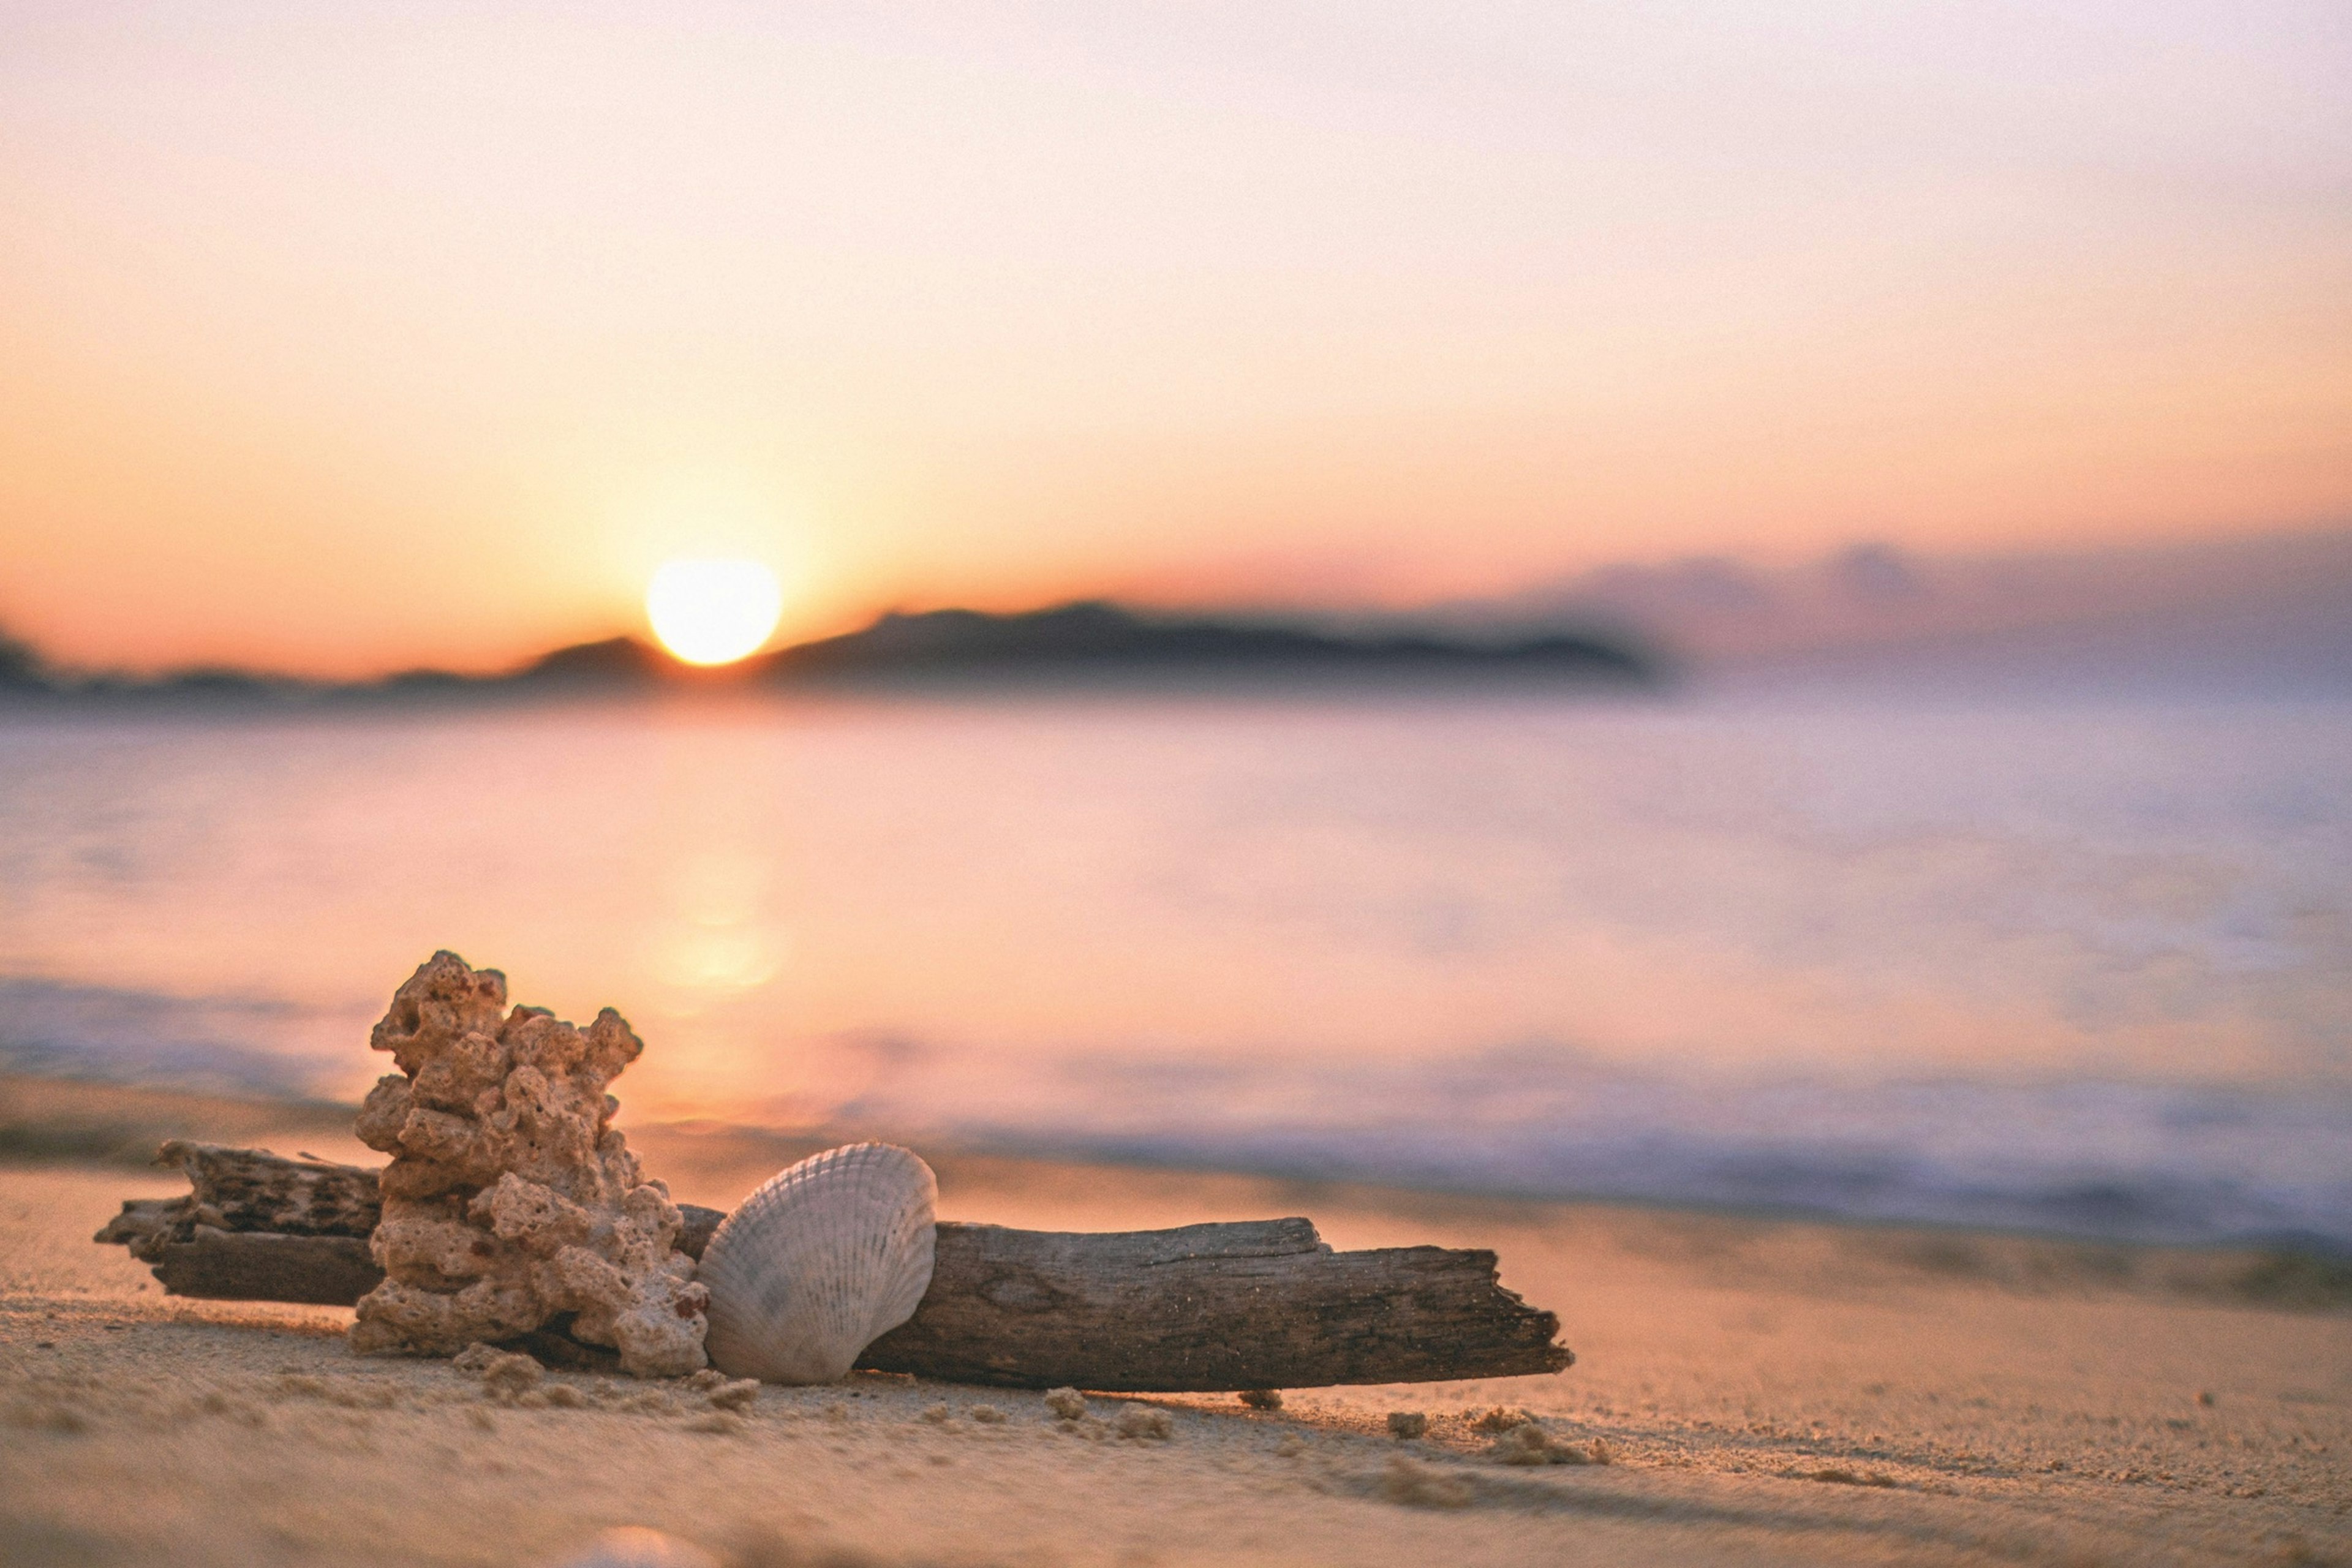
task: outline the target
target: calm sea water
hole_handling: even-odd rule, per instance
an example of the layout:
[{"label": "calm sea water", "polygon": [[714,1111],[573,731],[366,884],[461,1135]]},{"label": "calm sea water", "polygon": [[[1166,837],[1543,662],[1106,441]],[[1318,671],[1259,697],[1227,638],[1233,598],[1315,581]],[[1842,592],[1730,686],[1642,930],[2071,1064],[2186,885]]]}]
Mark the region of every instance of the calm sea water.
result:
[{"label": "calm sea water", "polygon": [[0,1061],[23,1068],[351,1098],[385,1067],[364,1041],[391,989],[437,946],[507,971],[514,995],[578,1018],[616,1005],[650,1045],[619,1088],[629,1119],[699,1117],[1502,1191],[1764,1205],[2184,1241],[2279,1236],[2352,1247],[2352,700],[1964,699],[1787,692],[1750,699],[899,701],[254,718],[0,715]]}]

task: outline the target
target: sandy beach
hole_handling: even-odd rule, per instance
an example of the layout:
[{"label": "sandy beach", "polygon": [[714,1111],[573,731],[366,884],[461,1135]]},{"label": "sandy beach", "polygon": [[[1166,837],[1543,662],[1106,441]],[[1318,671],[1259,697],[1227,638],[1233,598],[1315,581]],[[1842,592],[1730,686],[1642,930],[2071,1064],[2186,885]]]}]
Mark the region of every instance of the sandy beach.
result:
[{"label": "sandy beach", "polygon": [[[1339,1247],[1426,1242],[1496,1248],[1506,1284],[1559,1313],[1579,1364],[1556,1378],[1289,1392],[1278,1411],[1248,1410],[1232,1396],[1093,1397],[1082,1420],[1060,1420],[1039,1395],[863,1374],[824,1389],[764,1388],[748,1410],[720,1411],[692,1387],[558,1372],[520,1403],[498,1399],[446,1362],[353,1357],[342,1342],[347,1310],[167,1300],[125,1253],[88,1240],[124,1196],[171,1194],[176,1174],[54,1156],[0,1166],[0,1552],[9,1563],[556,1563],[611,1526],[658,1528],[734,1563],[2315,1563],[2352,1559],[2352,1329],[2329,1280],[2253,1258],[1270,1182],[1239,1177],[941,1155],[942,1216],[1086,1230],[1304,1213]],[[270,1108],[11,1080],[10,1126],[49,1125],[58,1149],[100,1125],[133,1139],[152,1121],[350,1159],[363,1153],[314,1112],[272,1129]],[[729,1205],[803,1146],[765,1136],[655,1126],[632,1136],[681,1200]],[[1496,1405],[1523,1407],[1606,1465],[1505,1466],[1474,1418]],[[1167,1436],[1133,1435],[1128,1410],[1166,1410]],[[1394,1411],[1426,1413],[1426,1437],[1390,1436]]]},{"label": "sandy beach", "polygon": [[1485,1565],[2352,1568],[2352,3],[800,5],[15,0],[0,21],[0,1568],[1481,1568]]}]

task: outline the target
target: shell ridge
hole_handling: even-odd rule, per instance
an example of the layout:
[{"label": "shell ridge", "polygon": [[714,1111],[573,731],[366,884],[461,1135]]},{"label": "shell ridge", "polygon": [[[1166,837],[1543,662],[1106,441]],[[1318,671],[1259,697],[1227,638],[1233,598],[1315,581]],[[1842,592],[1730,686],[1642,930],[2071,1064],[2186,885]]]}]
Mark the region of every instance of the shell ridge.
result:
[{"label": "shell ridge", "polygon": [[911,1317],[929,1284],[934,1262],[936,1177],[918,1155],[897,1146],[870,1142],[827,1151],[797,1163],[762,1184],[714,1233],[698,1277],[710,1289],[712,1363],[731,1373],[793,1383],[830,1381],[845,1373],[866,1343]]}]

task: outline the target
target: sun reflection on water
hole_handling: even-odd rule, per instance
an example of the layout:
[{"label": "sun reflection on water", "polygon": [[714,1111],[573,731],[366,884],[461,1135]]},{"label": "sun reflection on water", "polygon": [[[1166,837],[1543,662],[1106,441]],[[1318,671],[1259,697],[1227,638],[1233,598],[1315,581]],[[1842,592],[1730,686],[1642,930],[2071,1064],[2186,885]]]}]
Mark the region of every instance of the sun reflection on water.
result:
[{"label": "sun reflection on water", "polygon": [[788,954],[789,932],[771,917],[775,878],[770,862],[746,844],[693,852],[676,864],[669,878],[667,919],[648,946],[648,963],[655,977],[671,990],[688,994],[677,999],[691,1010],[697,998],[759,990],[777,977]]}]

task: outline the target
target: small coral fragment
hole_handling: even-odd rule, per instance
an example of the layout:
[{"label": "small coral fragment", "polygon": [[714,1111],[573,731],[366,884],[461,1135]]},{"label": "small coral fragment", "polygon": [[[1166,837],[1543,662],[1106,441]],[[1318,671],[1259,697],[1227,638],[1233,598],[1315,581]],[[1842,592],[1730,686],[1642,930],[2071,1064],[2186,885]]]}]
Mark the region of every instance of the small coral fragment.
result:
[{"label": "small coral fragment", "polygon": [[719,1410],[739,1412],[749,1410],[756,1401],[761,1386],[757,1379],[728,1380],[706,1390],[706,1396],[711,1406]]},{"label": "small coral fragment", "polygon": [[992,1425],[1003,1424],[1007,1418],[1004,1413],[995,1406],[980,1403],[971,1407],[967,1413],[971,1420],[982,1425]]},{"label": "small coral fragment", "polygon": [[1118,1435],[1123,1438],[1165,1441],[1173,1436],[1173,1421],[1166,1410],[1146,1405],[1129,1405],[1121,1412],[1117,1424]]},{"label": "small coral fragment", "polygon": [[1062,1387],[1048,1391],[1045,1396],[1045,1403],[1055,1416],[1061,1421],[1076,1422],[1087,1415],[1087,1403],[1082,1394],[1074,1387]]},{"label": "small coral fragment", "polygon": [[1425,1413],[1397,1411],[1389,1413],[1386,1417],[1386,1427],[1391,1436],[1402,1440],[1417,1439],[1425,1436],[1428,1426],[1428,1418]]},{"label": "small coral fragment", "polygon": [[1482,1433],[1499,1433],[1533,1423],[1535,1418],[1525,1408],[1496,1406],[1471,1421],[1471,1430]]},{"label": "small coral fragment", "polygon": [[492,1395],[515,1396],[538,1386],[544,1377],[544,1367],[530,1355],[492,1350],[487,1357],[479,1358],[472,1369]]},{"label": "small coral fragment", "polygon": [[1283,1396],[1280,1391],[1272,1389],[1243,1390],[1237,1396],[1243,1405],[1254,1409],[1270,1411],[1278,1410],[1283,1407]]},{"label": "small coral fragment", "polygon": [[618,1350],[623,1369],[641,1376],[675,1376],[702,1368],[707,1292],[693,1281],[694,1263],[673,1246],[683,1220],[661,1183],[646,1181],[612,1119],[619,1106],[604,1090],[644,1047],[617,1013],[607,1008],[583,1031],[539,1008],[507,1008],[504,976],[441,952],[402,985],[370,1041],[401,1068],[369,1093],[355,1127],[361,1141],[394,1157],[380,1181],[384,1205],[370,1247],[388,1279],[359,1302],[351,1339],[356,1350],[449,1353],[475,1342],[513,1341],[567,1313],[572,1339]]}]

